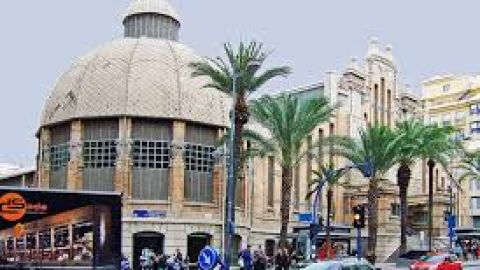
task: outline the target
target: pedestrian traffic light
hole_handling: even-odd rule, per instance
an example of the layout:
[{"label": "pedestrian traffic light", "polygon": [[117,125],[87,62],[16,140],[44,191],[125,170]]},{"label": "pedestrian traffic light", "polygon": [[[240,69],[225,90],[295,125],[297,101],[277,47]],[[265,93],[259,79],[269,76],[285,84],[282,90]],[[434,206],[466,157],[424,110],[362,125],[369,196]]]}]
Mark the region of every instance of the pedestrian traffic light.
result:
[{"label": "pedestrian traffic light", "polygon": [[358,205],[353,207],[353,212],[354,216],[353,225],[354,228],[364,228],[365,226],[365,210],[364,206],[360,205]]}]

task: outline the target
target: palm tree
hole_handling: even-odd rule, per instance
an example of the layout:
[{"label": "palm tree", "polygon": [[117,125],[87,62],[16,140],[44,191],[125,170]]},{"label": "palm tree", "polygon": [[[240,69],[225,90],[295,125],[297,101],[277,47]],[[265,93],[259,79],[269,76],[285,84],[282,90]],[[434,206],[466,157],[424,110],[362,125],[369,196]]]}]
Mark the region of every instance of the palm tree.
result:
[{"label": "palm tree", "polygon": [[[312,150],[305,146],[305,140],[317,126],[329,120],[333,113],[335,107],[329,105],[329,101],[323,97],[313,98],[300,102],[297,96],[287,94],[283,94],[277,97],[265,96],[252,102],[251,110],[254,119],[268,130],[270,134],[270,142],[274,147],[274,152],[282,169],[281,214],[280,247],[285,247],[287,243],[287,234],[290,215],[290,207],[293,170],[306,155]],[[313,143],[311,148],[315,147]]]},{"label": "palm tree", "polygon": [[369,178],[369,187],[367,196],[368,202],[368,233],[367,258],[371,263],[375,263],[376,257],[376,248],[378,224],[378,205],[379,183],[390,169],[395,166],[399,142],[402,136],[397,136],[389,127],[378,125],[369,125],[366,130],[361,130],[359,139],[344,138],[335,142],[335,154],[344,157],[352,163],[352,167],[358,169],[365,177]]},{"label": "palm tree", "polygon": [[433,170],[437,162],[448,174],[449,162],[450,160],[457,155],[463,153],[463,148],[460,141],[451,138],[455,131],[455,129],[450,126],[439,126],[436,124],[432,124],[425,127],[424,135],[418,147],[423,160],[427,160],[427,162],[429,173],[429,197],[428,201],[429,215],[428,232],[429,230],[429,250],[432,251],[433,243]]},{"label": "palm tree", "polygon": [[[220,57],[213,59],[207,58],[206,61],[190,63],[190,66],[193,70],[192,77],[207,77],[211,80],[203,87],[216,89],[229,95],[234,99],[234,119],[231,120],[235,125],[232,151],[233,173],[233,179],[231,189],[234,191],[240,170],[245,167],[241,158],[243,149],[243,142],[242,137],[244,126],[249,121],[249,111],[247,101],[249,94],[255,91],[274,78],[279,77],[285,77],[291,73],[291,68],[284,66],[280,67],[276,67],[262,71],[260,68],[267,59],[268,55],[264,50],[262,43],[252,42],[248,44],[241,42],[236,50],[228,43],[224,44],[224,48],[226,60]],[[235,193],[228,191],[226,212],[231,214],[230,219],[234,224],[235,218],[235,205],[227,202],[235,202]],[[232,234],[225,230],[225,246],[229,247],[232,241],[231,236]],[[231,227],[226,218],[226,228]],[[231,257],[226,254],[227,260]],[[230,265],[228,260],[226,265]]]},{"label": "palm tree", "polygon": [[415,120],[407,120],[402,122],[397,123],[395,131],[397,136],[401,136],[398,149],[397,156],[399,167],[397,171],[397,183],[399,187],[400,203],[400,210],[401,222],[400,227],[401,231],[400,246],[399,250],[401,254],[405,254],[407,247],[407,240],[406,236],[407,232],[407,223],[408,211],[407,194],[411,176],[411,165],[420,158],[422,157],[422,153],[420,147],[425,138],[424,139],[426,128],[422,122]]},{"label": "palm tree", "polygon": [[326,236],[325,240],[327,249],[327,256],[330,257],[330,249],[331,245],[330,234],[331,229],[330,220],[331,212],[332,208],[333,192],[333,188],[338,185],[341,178],[345,173],[347,169],[340,169],[336,170],[333,164],[331,164],[327,167],[321,166],[319,170],[313,172],[317,177],[309,184],[310,188],[310,192],[306,195],[308,200],[313,194],[318,194],[325,185],[327,185],[327,219],[325,232]]},{"label": "palm tree", "polygon": [[459,182],[466,181],[472,181],[472,180],[476,181],[480,181],[480,152],[466,152],[465,155],[458,166],[456,168],[461,170],[461,174],[459,178]]}]

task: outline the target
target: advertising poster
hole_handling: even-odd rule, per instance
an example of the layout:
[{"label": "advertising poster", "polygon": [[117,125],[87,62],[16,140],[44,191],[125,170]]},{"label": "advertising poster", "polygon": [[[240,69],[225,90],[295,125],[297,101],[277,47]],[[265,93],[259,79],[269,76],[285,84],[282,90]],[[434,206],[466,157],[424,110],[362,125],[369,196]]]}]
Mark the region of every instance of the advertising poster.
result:
[{"label": "advertising poster", "polygon": [[121,254],[121,195],[111,193],[95,193],[21,189],[0,188],[0,265],[4,267],[34,267],[42,269],[66,269],[70,267],[76,269],[119,269]]}]

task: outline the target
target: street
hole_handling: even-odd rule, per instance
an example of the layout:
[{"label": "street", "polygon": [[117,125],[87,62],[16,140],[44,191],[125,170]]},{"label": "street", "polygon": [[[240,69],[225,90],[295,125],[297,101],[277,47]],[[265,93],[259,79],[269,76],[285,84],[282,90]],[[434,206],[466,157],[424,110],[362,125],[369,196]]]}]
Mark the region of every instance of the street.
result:
[{"label": "street", "polygon": [[[380,264],[382,263],[376,265],[376,267],[378,267],[382,269],[383,270],[395,270],[408,269],[408,267],[395,267],[395,265],[393,264]],[[480,260],[475,260],[477,261],[469,261],[464,263],[464,270],[469,269],[480,269]]]}]

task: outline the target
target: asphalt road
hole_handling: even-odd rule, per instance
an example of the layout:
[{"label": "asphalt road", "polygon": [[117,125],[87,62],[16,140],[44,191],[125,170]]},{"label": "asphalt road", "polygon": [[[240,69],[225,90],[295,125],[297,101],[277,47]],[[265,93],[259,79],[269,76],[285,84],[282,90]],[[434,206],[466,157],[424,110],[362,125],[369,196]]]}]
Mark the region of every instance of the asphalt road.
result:
[{"label": "asphalt road", "polygon": [[[473,269],[478,270],[480,269],[480,260],[476,260],[478,261],[473,261],[465,262],[464,267],[465,270],[475,270]],[[377,264],[376,266],[381,268],[383,270],[404,270],[409,268],[407,267],[402,267],[400,268],[390,264]]]}]

